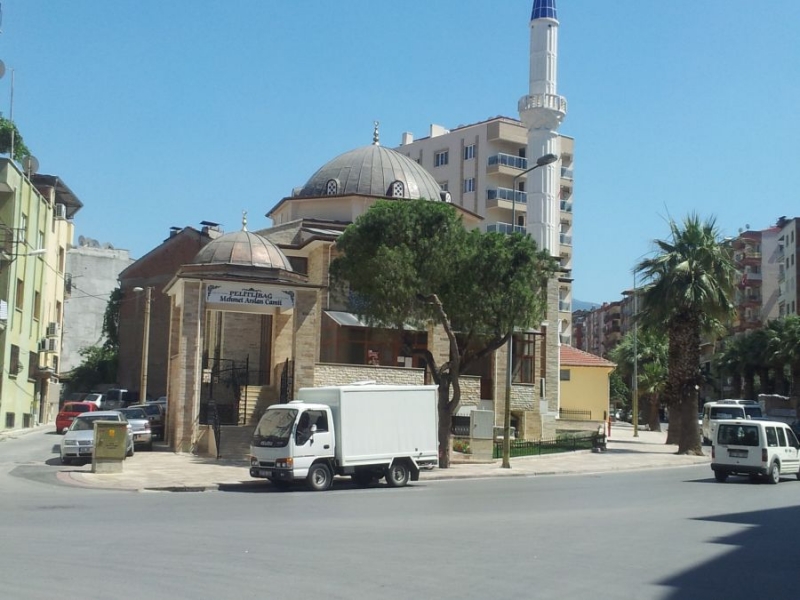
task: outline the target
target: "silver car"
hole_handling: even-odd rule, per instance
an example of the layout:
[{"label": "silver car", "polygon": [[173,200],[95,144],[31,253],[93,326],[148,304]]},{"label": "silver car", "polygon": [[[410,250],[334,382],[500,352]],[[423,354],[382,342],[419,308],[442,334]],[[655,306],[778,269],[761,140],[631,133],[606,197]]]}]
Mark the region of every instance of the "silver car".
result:
[{"label": "silver car", "polygon": [[94,411],[81,414],[75,418],[61,441],[60,448],[60,455],[62,464],[71,464],[73,460],[80,461],[88,461],[92,459],[94,448],[94,421],[119,421],[127,424],[126,457],[134,456],[134,447],[132,429],[124,416],[118,411]]},{"label": "silver car", "polygon": [[153,450],[153,438],[150,418],[143,408],[137,407],[128,407],[117,411],[124,415],[130,425],[133,436],[133,442],[136,447],[142,446],[147,450]]}]

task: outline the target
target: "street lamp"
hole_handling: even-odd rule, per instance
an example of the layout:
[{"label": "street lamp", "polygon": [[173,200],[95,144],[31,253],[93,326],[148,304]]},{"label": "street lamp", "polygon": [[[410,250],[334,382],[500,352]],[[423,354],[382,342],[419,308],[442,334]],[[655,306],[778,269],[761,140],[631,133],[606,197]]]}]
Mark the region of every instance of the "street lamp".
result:
[{"label": "street lamp", "polygon": [[139,402],[143,403],[147,402],[148,357],[149,359],[149,343],[150,313],[153,287],[149,286],[145,288],[139,287],[132,288],[134,292],[139,293],[145,290],[145,300],[141,364],[140,381]]},{"label": "street lamp", "polygon": [[[507,367],[505,396],[503,440],[503,447],[502,468],[511,468],[510,461],[510,432],[511,410],[511,393],[513,374],[513,338],[514,326],[513,317],[509,327]],[[540,167],[551,164],[558,160],[558,156],[552,153],[548,153],[538,158],[535,165],[515,175],[512,181],[512,190],[513,194],[512,203],[512,224],[511,233],[515,233],[516,223],[516,194],[517,196],[516,183],[519,178]]]},{"label": "street lamp", "polygon": [[634,268],[633,276],[634,280],[633,291],[633,335],[632,339],[633,353],[633,367],[632,390],[632,409],[633,437],[639,437],[638,428],[639,414],[638,399],[638,339],[638,293],[636,277],[638,272]]}]

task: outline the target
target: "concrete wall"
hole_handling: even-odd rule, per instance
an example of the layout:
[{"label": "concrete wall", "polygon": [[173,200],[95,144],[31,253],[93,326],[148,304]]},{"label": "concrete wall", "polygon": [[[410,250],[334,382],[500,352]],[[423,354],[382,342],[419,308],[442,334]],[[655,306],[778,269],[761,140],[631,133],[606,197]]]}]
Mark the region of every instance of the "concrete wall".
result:
[{"label": "concrete wall", "polygon": [[62,373],[68,372],[81,364],[83,360],[79,353],[83,348],[102,345],[105,340],[102,332],[103,318],[111,292],[118,287],[118,277],[121,271],[133,262],[127,250],[121,250],[83,245],[68,250],[66,254],[66,272],[72,275],[72,293],[64,302],[64,320],[60,369]]}]

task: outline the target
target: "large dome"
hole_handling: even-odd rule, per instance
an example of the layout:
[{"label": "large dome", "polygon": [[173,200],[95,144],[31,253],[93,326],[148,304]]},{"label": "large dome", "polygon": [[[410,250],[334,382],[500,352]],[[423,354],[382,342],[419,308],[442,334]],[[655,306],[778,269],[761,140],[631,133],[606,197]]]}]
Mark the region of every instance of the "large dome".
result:
[{"label": "large dome", "polygon": [[267,239],[259,235],[243,230],[224,235],[208,243],[196,256],[192,264],[201,264],[210,265],[215,264],[238,265],[250,267],[273,268],[283,269],[289,271],[293,270],[288,259],[280,249]]},{"label": "large dome", "polygon": [[399,152],[374,144],[343,153],[327,163],[314,174],[296,196],[303,197],[317,197],[329,195],[364,195],[376,197],[397,197],[401,198],[439,200],[443,198],[441,188],[432,175],[417,163]]}]

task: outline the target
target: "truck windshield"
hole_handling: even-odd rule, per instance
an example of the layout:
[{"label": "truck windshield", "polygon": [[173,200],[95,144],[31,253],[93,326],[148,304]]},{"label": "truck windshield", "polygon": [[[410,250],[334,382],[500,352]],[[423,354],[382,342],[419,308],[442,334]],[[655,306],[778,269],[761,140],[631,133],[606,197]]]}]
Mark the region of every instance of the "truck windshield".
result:
[{"label": "truck windshield", "polygon": [[298,411],[295,409],[275,409],[267,411],[262,417],[254,433],[253,445],[267,447],[284,447],[288,445],[292,430]]}]

